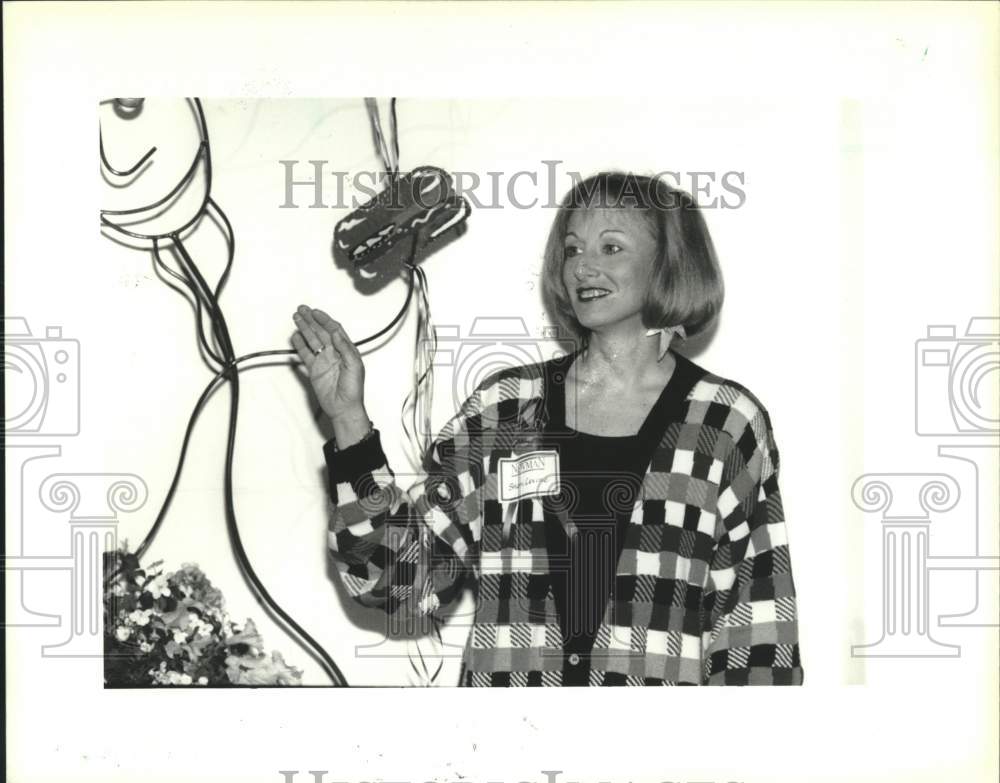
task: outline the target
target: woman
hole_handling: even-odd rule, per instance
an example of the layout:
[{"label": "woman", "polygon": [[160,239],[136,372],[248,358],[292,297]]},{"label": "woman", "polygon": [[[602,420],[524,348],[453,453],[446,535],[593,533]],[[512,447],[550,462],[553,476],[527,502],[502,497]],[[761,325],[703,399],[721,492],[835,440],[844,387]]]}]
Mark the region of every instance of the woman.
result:
[{"label": "woman", "polygon": [[707,227],[691,197],[659,179],[604,172],[580,183],[565,197],[555,218],[545,253],[542,290],[549,312],[578,339],[576,350],[560,358],[496,372],[480,384],[434,442],[423,464],[427,477],[405,492],[398,487],[365,409],[363,361],[340,324],[321,311],[299,307],[293,339],[321,404],[333,422],[334,438],[324,446],[331,490],[330,552],[350,593],[365,605],[426,614],[458,597],[467,576],[475,580],[478,600],[462,662],[461,685],[608,685],[801,684],[796,602],[777,478],[779,459],[767,410],[756,397],[739,383],[713,375],[668,346],[674,333],[694,335],[711,323],[722,305],[723,285]]}]

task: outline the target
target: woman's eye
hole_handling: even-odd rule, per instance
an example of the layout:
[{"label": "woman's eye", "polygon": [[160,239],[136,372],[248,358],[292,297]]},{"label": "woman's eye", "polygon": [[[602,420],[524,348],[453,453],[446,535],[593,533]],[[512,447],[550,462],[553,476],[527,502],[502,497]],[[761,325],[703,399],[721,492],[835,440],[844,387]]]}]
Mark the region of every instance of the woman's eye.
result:
[{"label": "woman's eye", "polygon": [[619,245],[609,243],[609,244],[604,245],[605,252],[609,252],[609,254],[613,254],[621,251],[622,249]]},{"label": "woman's eye", "polygon": [[569,258],[577,254],[579,248],[575,246],[569,246],[564,249],[564,258]]}]

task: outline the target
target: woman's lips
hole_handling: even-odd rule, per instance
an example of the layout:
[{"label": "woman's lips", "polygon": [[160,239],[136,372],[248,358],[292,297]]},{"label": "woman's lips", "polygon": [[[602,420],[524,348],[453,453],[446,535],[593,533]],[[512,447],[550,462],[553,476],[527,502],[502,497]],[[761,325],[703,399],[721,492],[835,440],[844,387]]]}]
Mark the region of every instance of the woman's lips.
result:
[{"label": "woman's lips", "polygon": [[579,289],[577,292],[577,301],[581,303],[587,303],[602,300],[613,293],[607,289],[594,287],[592,288]]}]

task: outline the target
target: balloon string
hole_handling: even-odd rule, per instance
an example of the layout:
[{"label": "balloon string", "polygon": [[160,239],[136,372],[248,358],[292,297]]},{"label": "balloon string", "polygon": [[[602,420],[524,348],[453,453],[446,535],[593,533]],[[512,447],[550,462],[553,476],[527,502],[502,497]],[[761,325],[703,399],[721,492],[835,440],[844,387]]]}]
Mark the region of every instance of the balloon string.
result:
[{"label": "balloon string", "polygon": [[395,98],[390,99],[391,112],[390,125],[392,137],[390,146],[382,130],[381,115],[377,100],[373,98],[364,98],[371,125],[376,148],[387,176],[391,179],[398,174],[398,137],[396,129],[396,123]]},{"label": "balloon string", "polygon": [[420,470],[429,454],[432,442],[431,423],[433,396],[433,360],[437,346],[437,336],[433,326],[430,309],[426,274],[421,268],[413,268],[418,285],[418,300],[413,381],[413,386],[406,396],[401,411],[402,424],[410,450],[408,457],[414,470]]}]

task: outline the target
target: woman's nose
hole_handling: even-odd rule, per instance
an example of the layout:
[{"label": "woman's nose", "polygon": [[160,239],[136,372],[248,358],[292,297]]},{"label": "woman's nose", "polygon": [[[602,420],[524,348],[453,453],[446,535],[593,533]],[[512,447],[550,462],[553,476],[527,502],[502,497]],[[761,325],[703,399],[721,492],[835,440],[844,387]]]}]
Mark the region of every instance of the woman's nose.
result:
[{"label": "woman's nose", "polygon": [[581,253],[577,258],[577,263],[574,272],[575,275],[578,280],[582,280],[593,275],[595,269],[591,259],[585,254]]}]

